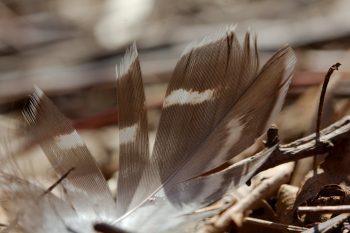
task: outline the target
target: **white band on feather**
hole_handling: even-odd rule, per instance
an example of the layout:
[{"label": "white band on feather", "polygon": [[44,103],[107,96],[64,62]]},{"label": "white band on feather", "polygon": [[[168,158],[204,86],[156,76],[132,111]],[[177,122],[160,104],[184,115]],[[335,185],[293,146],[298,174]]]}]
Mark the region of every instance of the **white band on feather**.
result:
[{"label": "white band on feather", "polygon": [[116,66],[116,71],[117,79],[120,78],[121,78],[129,71],[130,67],[135,61],[138,57],[137,47],[135,41],[126,52],[120,64]]},{"label": "white band on feather", "polygon": [[120,139],[120,144],[126,144],[134,141],[136,137],[138,128],[138,124],[137,123],[131,126],[120,129],[119,135],[120,135],[119,141]]},{"label": "white band on feather", "polygon": [[214,91],[212,90],[208,90],[201,92],[182,89],[178,89],[178,90],[173,91],[165,98],[163,106],[168,107],[174,105],[183,105],[187,104],[194,105],[199,104],[212,99],[213,97]]},{"label": "white band on feather", "polygon": [[235,118],[233,118],[227,125],[228,133],[228,137],[227,137],[225,145],[228,144],[231,146],[239,140],[242,134],[244,127],[243,123],[242,125],[239,119]]},{"label": "white band on feather", "polygon": [[241,123],[239,118],[233,118],[226,124],[227,134],[227,136],[223,145],[219,151],[218,154],[219,154],[218,158],[219,157],[226,155],[230,150],[239,140],[240,139],[243,132],[244,126],[245,125]]},{"label": "white band on feather", "polygon": [[57,145],[61,148],[68,149],[72,149],[77,147],[78,146],[85,146],[84,142],[82,140],[78,134],[76,130],[75,130],[69,134],[62,135],[58,136],[56,136],[54,140],[56,141]]}]

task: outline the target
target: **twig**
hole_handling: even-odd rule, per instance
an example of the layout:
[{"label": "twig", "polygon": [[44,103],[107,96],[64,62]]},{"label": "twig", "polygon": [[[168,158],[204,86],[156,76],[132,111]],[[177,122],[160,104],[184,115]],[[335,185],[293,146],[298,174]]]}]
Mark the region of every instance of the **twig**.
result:
[{"label": "twig", "polygon": [[264,141],[265,146],[269,148],[272,147],[278,143],[279,143],[278,130],[277,126],[273,124],[268,130],[267,133],[267,139],[268,140]]},{"label": "twig", "polygon": [[[350,117],[347,116],[323,130],[322,131],[320,143],[316,144],[315,139],[315,134],[313,134],[285,145],[281,145],[274,150],[270,157],[259,170],[257,173],[284,163],[298,160],[305,157],[312,156],[319,153],[326,153],[329,149],[329,143],[322,143],[325,141],[330,142],[335,144],[345,139],[350,139]],[[280,174],[272,179],[268,179],[254,190],[251,194],[239,202],[225,211],[219,216],[217,216],[210,221],[200,232],[222,232],[222,229],[226,229],[233,225],[232,215],[236,214],[234,218],[243,217],[243,212],[249,209],[249,207],[254,205],[256,198],[262,198],[267,194],[265,190],[269,188],[270,185],[277,185],[279,186],[285,174]],[[240,161],[240,163],[249,163],[252,157]],[[260,152],[253,157],[264,156],[265,152]],[[237,216],[237,213],[241,213],[241,216]]]},{"label": "twig", "polygon": [[349,217],[349,214],[343,214],[336,216],[326,221],[316,225],[303,232],[304,233],[317,233],[321,232],[323,233],[334,232],[334,228],[335,229]]},{"label": "twig", "polygon": [[[317,154],[321,154],[329,151],[330,143],[335,144],[340,141],[344,139],[350,139],[350,117],[347,116],[321,131],[320,143],[316,144],[315,141],[315,134],[310,135],[300,139],[288,144],[281,145],[275,149],[273,153],[268,160],[258,171],[262,171],[267,169],[287,162],[294,161]],[[249,162],[249,159],[246,159],[247,163]],[[257,154],[256,157],[261,155]]]},{"label": "twig", "polygon": [[258,226],[262,226],[268,228],[279,230],[284,232],[288,231],[289,232],[302,232],[306,230],[307,230],[307,228],[291,225],[282,224],[260,219],[250,217],[246,217],[244,220],[245,223],[248,223],[253,224]]},{"label": "twig", "polygon": [[[321,92],[320,97],[318,109],[316,127],[316,136],[315,141],[316,139],[316,144],[320,143],[320,130],[322,115],[323,108],[324,102],[325,97],[328,84],[331,76],[334,71],[338,69],[341,64],[339,63],[335,63],[337,64],[332,65],[329,69],[325,76],[324,82],[323,83]],[[318,174],[317,173],[317,154],[315,154],[313,162],[313,167],[314,175]]]},{"label": "twig", "polygon": [[298,207],[298,213],[302,214],[309,213],[316,213],[320,214],[329,213],[337,214],[346,213],[350,213],[350,205],[340,205],[338,206],[302,206]]},{"label": "twig", "polygon": [[316,128],[316,141],[319,142],[320,138],[320,128],[322,115],[323,107],[324,100],[328,84],[331,76],[334,71],[338,69],[341,64],[340,63],[336,63],[330,67],[326,75],[323,83],[321,92],[320,97],[318,109],[317,119]]},{"label": "twig", "polygon": [[280,185],[288,181],[293,168],[293,164],[284,164],[283,167],[276,167],[276,175],[270,177],[264,180],[251,192],[246,196],[241,199],[234,205],[230,207],[223,212],[217,216],[215,216],[210,220],[203,227],[199,232],[202,233],[219,233],[223,232],[227,230],[233,226],[240,226],[242,223],[244,217],[251,208],[257,203],[263,199],[268,197],[280,187]]}]

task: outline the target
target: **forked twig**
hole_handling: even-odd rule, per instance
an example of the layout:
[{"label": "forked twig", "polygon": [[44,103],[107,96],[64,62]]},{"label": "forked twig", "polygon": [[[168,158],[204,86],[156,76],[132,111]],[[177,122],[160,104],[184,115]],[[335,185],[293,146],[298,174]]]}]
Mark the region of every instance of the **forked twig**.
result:
[{"label": "forked twig", "polygon": [[[316,140],[315,139],[316,135],[312,134],[303,138],[297,140],[289,144],[281,145],[275,149],[273,153],[267,161],[258,171],[262,171],[267,169],[284,163],[298,160],[307,157],[328,152],[330,148],[330,143],[335,144],[340,141],[344,139],[350,139],[350,116],[346,116],[328,127],[321,131],[322,132],[319,143],[316,144]],[[246,158],[248,165],[249,160]],[[254,156],[260,156],[259,154]]]},{"label": "forked twig", "polygon": [[[335,144],[345,139],[350,139],[350,117],[347,116],[323,130],[320,142],[316,144],[315,135],[313,134],[285,145],[281,145],[275,149],[267,161],[258,171],[262,171],[276,166],[285,163],[298,160],[305,157],[312,156],[316,154],[328,152],[329,148],[329,143],[321,143],[324,141]],[[279,184],[285,174],[283,173],[271,180],[266,180],[259,188],[255,189],[253,193],[241,201],[239,205],[234,205],[228,208],[218,216],[216,216],[200,230],[200,232],[211,233],[220,232],[224,229],[230,228],[235,220],[232,216],[237,217],[233,214],[242,213],[247,210],[253,202],[260,198],[263,198],[266,193],[267,188],[266,184],[271,185]],[[251,157],[241,161],[241,162],[249,164]],[[253,156],[264,156],[265,151],[263,151]]]},{"label": "forked twig", "polygon": [[216,216],[209,220],[207,224],[198,232],[202,233],[219,233],[224,232],[233,226],[238,227],[242,225],[242,222],[248,211],[260,201],[268,197],[279,188],[282,184],[287,182],[289,179],[293,168],[293,164],[284,164],[283,168],[279,167],[276,167],[276,175],[270,177],[266,179],[262,180],[262,182],[246,196],[239,200],[231,207],[230,207],[220,214]]}]

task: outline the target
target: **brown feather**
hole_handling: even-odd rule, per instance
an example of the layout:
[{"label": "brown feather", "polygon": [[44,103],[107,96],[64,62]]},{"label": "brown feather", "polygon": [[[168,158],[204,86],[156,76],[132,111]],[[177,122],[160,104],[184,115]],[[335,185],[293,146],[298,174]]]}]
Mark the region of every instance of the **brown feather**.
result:
[{"label": "brown feather", "polygon": [[72,168],[75,168],[66,179],[61,183],[67,191],[67,195],[71,203],[78,212],[88,216],[105,219],[112,218],[116,216],[115,202],[107,185],[107,183],[86,146],[76,131],[73,127],[71,122],[66,118],[40,89],[36,88],[35,92],[30,98],[28,106],[24,109],[23,114],[29,125],[33,137],[44,138],[46,135],[47,140],[41,142],[40,144],[49,161],[59,176],[63,175]]},{"label": "brown feather", "polygon": [[147,117],[145,107],[145,97],[139,61],[135,43],[126,54],[123,63],[119,66],[119,70],[117,72],[117,92],[119,123],[119,135],[120,145],[119,166],[122,168],[119,173],[118,178],[117,204],[118,216],[126,212],[137,188],[145,167],[149,160],[149,149],[148,134]]},{"label": "brown feather", "polygon": [[284,48],[277,52],[258,73],[258,60],[256,48],[251,52],[249,34],[246,35],[245,42],[242,49],[231,28],[224,32],[189,47],[181,58],[176,67],[167,91],[159,127],[150,164],[145,171],[146,179],[142,179],[131,206],[137,207],[142,199],[146,200],[151,196],[162,190],[175,202],[179,201],[170,193],[174,185],[213,169],[238,154],[254,142],[254,140],[262,134],[280,108],[290,82],[295,60],[294,54],[290,48]]},{"label": "brown feather", "polygon": [[[76,222],[90,227],[86,232],[92,232],[93,223],[106,221],[128,229],[140,231],[163,231],[183,221],[183,214],[215,200],[230,187],[237,187],[251,177],[270,155],[269,150],[263,156],[259,156],[247,163],[235,164],[221,171],[208,175],[203,174],[214,169],[235,156],[251,145],[257,137],[261,136],[279,111],[288,88],[295,62],[293,51],[287,47],[280,50],[258,72],[259,62],[255,39],[252,49],[250,35],[246,34],[242,47],[231,27],[215,36],[193,44],[184,52],[176,66],[165,97],[162,114],[153,153],[149,155],[147,120],[144,104],[145,98],[139,62],[135,44],[130,48],[117,72],[117,93],[120,124],[120,170],[118,179],[117,206],[114,201],[106,182],[91,155],[70,122],[38,88],[32,96],[28,105],[23,112],[33,138],[38,141],[59,177],[71,170],[70,174],[62,181],[69,204],[59,199],[63,207],[74,213],[71,222],[59,215],[46,199],[51,193],[47,192],[43,197],[43,201],[35,206],[37,199],[30,197],[26,206],[37,210],[40,215],[40,222],[35,222],[27,232],[44,232],[49,230],[45,224],[40,229],[40,223],[51,224],[51,220],[56,218],[61,221],[56,227],[62,232],[77,232],[71,226]],[[28,210],[24,216],[30,216]],[[52,232],[56,232],[54,226]]]}]

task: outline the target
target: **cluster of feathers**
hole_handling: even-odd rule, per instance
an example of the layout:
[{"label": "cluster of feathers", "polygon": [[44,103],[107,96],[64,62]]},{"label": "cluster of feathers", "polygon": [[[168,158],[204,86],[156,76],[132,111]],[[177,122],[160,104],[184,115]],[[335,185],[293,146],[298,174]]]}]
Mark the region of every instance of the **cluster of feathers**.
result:
[{"label": "cluster of feathers", "polygon": [[192,212],[221,198],[227,191],[238,187],[248,181],[267,159],[269,155],[251,158],[249,165],[237,163],[222,169],[215,169],[243,151],[265,132],[280,110],[290,83],[296,59],[291,48],[285,47],[277,51],[260,70],[256,41],[247,33],[241,44],[231,27],[221,32],[190,45],[181,56],[175,68],[166,93],[153,151],[149,151],[149,146],[145,97],[139,60],[135,44],[128,50],[122,62],[117,68],[117,96],[119,120],[120,156],[116,198],[112,194],[106,181],[84,143],[70,122],[39,88],[35,89],[23,111],[23,117],[26,127],[19,135],[15,146],[11,144],[3,145],[2,158],[8,158],[31,145],[39,144],[60,179],[57,185],[63,190],[60,195],[54,194],[50,188],[44,188],[21,177],[15,161],[8,159],[6,168],[0,174],[0,190],[2,206],[8,219],[1,232],[55,233],[124,232],[184,232],[192,230],[185,227],[187,222],[199,221],[203,216]]}]

